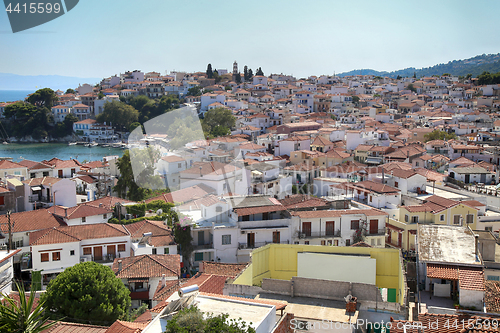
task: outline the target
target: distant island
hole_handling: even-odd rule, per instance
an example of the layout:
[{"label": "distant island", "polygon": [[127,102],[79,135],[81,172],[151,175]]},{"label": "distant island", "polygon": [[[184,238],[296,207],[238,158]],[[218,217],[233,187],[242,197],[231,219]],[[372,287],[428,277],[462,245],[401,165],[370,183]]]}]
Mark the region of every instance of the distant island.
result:
[{"label": "distant island", "polygon": [[101,78],[83,78],[54,75],[38,75],[34,76],[30,75],[21,75],[6,73],[0,73],[0,90],[28,90],[35,91],[38,89],[48,87],[54,90],[62,90],[64,91],[68,88],[75,88],[86,83],[94,85],[100,82]]},{"label": "distant island", "polygon": [[486,72],[495,73],[500,72],[500,53],[496,54],[480,55],[467,59],[450,61],[445,64],[438,64],[431,67],[417,69],[413,67],[390,72],[384,71],[379,71],[372,69],[358,69],[337,74],[342,77],[356,75],[370,75],[394,78],[401,77],[410,77],[414,75],[418,77],[427,76],[440,75],[447,73],[453,76],[465,76],[469,74],[475,77],[486,71]]}]

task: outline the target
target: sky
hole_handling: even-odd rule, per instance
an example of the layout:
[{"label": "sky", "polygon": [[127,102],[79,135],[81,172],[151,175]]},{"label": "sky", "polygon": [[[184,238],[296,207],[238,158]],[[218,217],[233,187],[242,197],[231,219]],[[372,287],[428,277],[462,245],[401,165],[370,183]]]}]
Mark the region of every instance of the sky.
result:
[{"label": "sky", "polygon": [[237,61],[242,72],[244,64],[255,71],[260,66],[265,74],[280,73],[302,77],[337,73],[364,68],[389,71],[412,67],[420,68],[483,54],[500,53],[500,27],[497,16],[500,11],[500,1],[482,0],[397,1],[339,0],[284,1],[206,0],[173,1],[168,0],[81,0],[76,7],[61,17],[37,27],[13,34],[5,11],[0,11],[0,72],[24,75],[59,75],[79,77],[107,77],[130,70],[155,71],[164,74],[171,71],[205,71],[209,62],[215,68],[232,70],[233,61]]}]

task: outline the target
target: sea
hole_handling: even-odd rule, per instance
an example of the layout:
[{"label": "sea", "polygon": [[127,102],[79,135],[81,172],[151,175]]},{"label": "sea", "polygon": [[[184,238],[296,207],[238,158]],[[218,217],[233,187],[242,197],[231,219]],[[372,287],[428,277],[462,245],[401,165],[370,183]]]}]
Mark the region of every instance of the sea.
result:
[{"label": "sea", "polygon": [[36,91],[30,90],[0,90],[0,103],[3,102],[11,102],[20,100],[24,100],[28,95],[33,93]]},{"label": "sea", "polygon": [[30,160],[38,162],[56,157],[62,160],[75,159],[80,162],[101,161],[104,156],[117,156],[121,157],[124,153],[123,149],[108,147],[94,146],[96,147],[88,147],[81,145],[74,145],[70,146],[65,143],[17,143],[1,144],[0,142],[0,159],[7,157],[11,157],[13,162],[18,162],[24,159]]}]

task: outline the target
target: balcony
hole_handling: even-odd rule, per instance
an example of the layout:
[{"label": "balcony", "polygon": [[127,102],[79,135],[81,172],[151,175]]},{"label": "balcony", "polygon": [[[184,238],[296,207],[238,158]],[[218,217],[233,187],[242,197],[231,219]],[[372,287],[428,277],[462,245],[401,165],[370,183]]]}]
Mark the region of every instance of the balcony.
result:
[{"label": "balcony", "polygon": [[258,248],[264,246],[268,244],[289,244],[289,241],[283,241],[278,243],[272,242],[264,242],[246,243],[238,243],[238,248],[239,250],[248,249],[253,249]]},{"label": "balcony", "polygon": [[337,237],[341,237],[341,231],[339,230],[335,230],[332,234],[332,232],[323,231],[317,232],[311,232],[307,233],[303,232],[298,232],[297,237],[300,238],[322,238]]},{"label": "balcony", "polygon": [[48,203],[52,202],[52,196],[47,197],[47,196],[34,195],[30,195],[29,197],[29,201],[30,203],[41,202]]},{"label": "balcony", "polygon": [[194,250],[212,249],[213,249],[213,243],[207,243],[205,244],[200,244],[194,245]]},{"label": "balcony", "polygon": [[148,288],[143,288],[132,290],[131,289],[130,296],[133,301],[134,300],[149,300],[149,287],[151,286],[148,286]]},{"label": "balcony", "polygon": [[111,263],[113,262],[115,258],[120,258],[120,255],[112,254],[106,254],[108,255],[97,256],[85,255],[80,258],[80,262],[91,261],[93,261],[99,263]]},{"label": "balcony", "polygon": [[380,229],[379,228],[376,232],[374,231],[373,233],[369,230],[368,229],[367,236],[384,236],[386,233],[386,229],[384,228]]}]

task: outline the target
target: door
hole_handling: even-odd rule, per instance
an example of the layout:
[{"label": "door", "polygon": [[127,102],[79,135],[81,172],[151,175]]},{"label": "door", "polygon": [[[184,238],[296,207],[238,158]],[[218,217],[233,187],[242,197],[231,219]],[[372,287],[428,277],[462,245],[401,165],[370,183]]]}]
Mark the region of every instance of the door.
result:
[{"label": "door", "polygon": [[311,222],[303,222],[302,225],[302,233],[305,234],[306,237],[310,237],[311,235]]},{"label": "door", "polygon": [[402,237],[403,235],[400,231],[398,234],[398,247],[402,247]]},{"label": "door", "polygon": [[204,231],[198,231],[198,245],[203,245],[205,244],[204,237]]},{"label": "door", "polygon": [[470,183],[470,176],[471,175],[467,174],[465,176],[465,182],[466,184]]},{"label": "door", "polygon": [[378,234],[378,220],[370,220],[370,234]]},{"label": "door", "polygon": [[274,233],[273,231],[273,243],[278,243],[279,245],[280,241],[280,233],[279,231],[275,231]]},{"label": "door", "polygon": [[108,259],[114,259],[116,256],[116,246],[114,245],[108,245],[107,247],[107,251]]},{"label": "door", "polygon": [[96,247],[93,248],[94,254],[94,260],[100,261],[101,259],[102,261],[102,247],[100,246]]},{"label": "door", "polygon": [[334,234],[334,228],[335,222],[333,221],[327,221],[326,224],[326,235],[329,236],[333,236]]},{"label": "door", "polygon": [[255,247],[255,233],[248,233],[247,236],[247,246],[248,248],[252,248]]},{"label": "door", "polygon": [[58,178],[63,178],[63,170],[58,170]]}]

